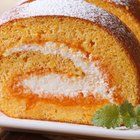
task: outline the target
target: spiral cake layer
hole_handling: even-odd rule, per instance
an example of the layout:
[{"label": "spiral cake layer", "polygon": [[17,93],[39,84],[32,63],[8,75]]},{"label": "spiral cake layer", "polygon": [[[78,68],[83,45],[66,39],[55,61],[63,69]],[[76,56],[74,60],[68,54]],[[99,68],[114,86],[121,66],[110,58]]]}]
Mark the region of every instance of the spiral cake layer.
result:
[{"label": "spiral cake layer", "polygon": [[1,24],[0,29],[1,34],[0,39],[0,94],[0,109],[9,116],[17,118],[21,118],[69,122],[87,124],[92,124],[91,120],[96,110],[97,110],[104,105],[112,102],[118,104],[125,100],[128,100],[135,105],[139,103],[140,79],[140,47],[138,41],[130,30],[114,16],[82,0],[36,0],[28,2],[24,2],[3,15],[0,21]]},{"label": "spiral cake layer", "polygon": [[[99,68],[99,63],[97,60],[93,62],[92,61],[92,55],[91,57],[90,55],[88,59],[85,54],[81,53],[80,51],[76,52],[74,52],[65,45],[63,44],[57,44],[52,42],[48,42],[43,46],[27,45],[11,49],[6,50],[6,51],[3,56],[11,55],[15,53],[22,52],[40,52],[44,55],[56,55],[61,57],[65,60],[70,60],[72,64],[73,62],[73,67],[77,67],[76,68],[81,70],[77,71],[74,71],[80,74],[79,77],[72,77],[68,78],[68,76],[60,74],[51,74],[43,76],[32,76],[28,79],[23,80],[21,84],[26,88],[30,88],[32,92],[36,94],[47,94],[51,93],[55,95],[56,96],[62,95],[67,96],[77,96],[79,92],[84,94],[82,95],[86,97],[89,93],[92,94],[102,94],[105,96],[112,93],[112,89],[109,90],[106,80],[108,80],[104,78]],[[52,65],[53,67],[53,62]]]},{"label": "spiral cake layer", "polygon": [[88,2],[96,5],[104,9],[118,17],[121,21],[127,25],[135,34],[137,38],[139,41],[140,43],[140,1],[138,0],[85,0]]}]

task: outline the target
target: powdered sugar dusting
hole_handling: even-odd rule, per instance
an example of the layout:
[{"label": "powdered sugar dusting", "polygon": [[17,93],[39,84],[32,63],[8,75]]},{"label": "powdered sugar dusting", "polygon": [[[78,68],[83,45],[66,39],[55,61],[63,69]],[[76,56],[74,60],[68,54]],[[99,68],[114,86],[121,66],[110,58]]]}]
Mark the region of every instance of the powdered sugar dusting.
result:
[{"label": "powdered sugar dusting", "polygon": [[140,45],[132,32],[117,18],[111,14],[107,12],[102,9],[88,3],[83,0],[36,0],[30,3],[26,3],[22,5],[19,5],[3,15],[0,20],[0,24],[2,24],[15,19],[25,18],[41,16],[63,16],[77,18],[89,21],[96,24],[105,29],[117,39],[115,40],[120,42],[121,46],[123,46],[131,57],[133,62],[138,66],[139,74],[140,72],[140,49],[139,51]]},{"label": "powdered sugar dusting", "polygon": [[107,12],[102,9],[88,3],[83,0],[36,0],[30,3],[26,3],[22,5],[19,5],[3,15],[0,20],[0,24],[2,24],[15,19],[32,17],[37,16],[65,16],[70,17],[83,19],[91,21],[105,27],[110,32],[111,32],[120,39],[119,40],[126,42],[125,40],[133,40],[129,38],[132,38],[131,32],[122,24],[120,20],[111,14]]},{"label": "powdered sugar dusting", "polygon": [[133,0],[108,0],[109,2],[113,2],[118,5],[127,6],[129,6],[129,3]]},{"label": "powdered sugar dusting", "polygon": [[[80,18],[88,20],[95,21],[97,20],[99,16],[109,18],[110,14],[88,3],[83,0],[36,0],[30,3],[26,3],[22,5],[20,5],[15,8],[14,8],[9,12],[4,14],[1,19],[0,22],[1,24],[6,22],[10,20],[22,18],[26,18],[28,17],[44,15],[45,16],[50,15],[67,16]],[[105,20],[101,19],[103,20],[98,20],[105,24],[106,24]]]},{"label": "powdered sugar dusting", "polygon": [[[112,2],[118,5],[127,6],[134,6],[131,4],[135,1],[133,0],[107,0],[108,2]],[[18,3],[18,5],[23,4],[27,2],[32,2],[32,0],[20,0]],[[137,1],[139,0],[134,0]]]},{"label": "powdered sugar dusting", "polygon": [[107,12],[102,9],[88,3],[83,0],[35,0],[35,1],[21,5],[17,6],[17,7],[12,9],[11,11],[7,12],[2,16],[0,20],[0,24],[10,21],[14,19],[25,18],[36,16],[63,16],[79,18],[91,21],[105,27],[109,32],[113,32],[113,34],[117,34],[119,38],[120,39],[124,41],[125,40],[132,40],[129,38],[132,38],[131,33],[121,22],[120,20],[111,14]]},{"label": "powdered sugar dusting", "polygon": [[[126,10],[127,10],[127,12],[131,13],[131,17],[132,16],[137,20],[140,22],[140,1],[138,0],[106,0],[106,1],[114,4],[117,5],[116,9],[117,7],[118,9],[118,5],[120,7]],[[127,17],[127,14],[126,15]]]}]

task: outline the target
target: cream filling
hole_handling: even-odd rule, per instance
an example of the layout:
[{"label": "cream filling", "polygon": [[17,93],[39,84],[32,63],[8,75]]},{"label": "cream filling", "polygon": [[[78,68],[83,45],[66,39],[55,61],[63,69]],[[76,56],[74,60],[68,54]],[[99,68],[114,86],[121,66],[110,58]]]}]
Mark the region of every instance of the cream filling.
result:
[{"label": "cream filling", "polygon": [[109,88],[108,84],[106,81],[106,77],[99,68],[99,62],[97,61],[92,62],[92,56],[90,55],[88,60],[86,57],[82,52],[78,51],[79,52],[74,52],[74,51],[64,44],[57,44],[52,42],[48,42],[42,47],[43,46],[33,45],[26,45],[15,48],[7,49],[3,55],[5,56],[10,55],[11,55],[16,52],[31,51],[40,51],[42,54],[47,55],[47,54],[60,55],[65,59],[69,59],[73,62],[76,67],[80,67],[85,74],[85,76],[83,77],[77,77],[79,78],[73,77],[69,78],[65,75],[55,74],[51,74],[44,76],[31,76],[27,79],[24,79],[22,82],[23,87],[31,90],[34,94],[38,94],[40,96],[44,95],[51,94],[58,96],[58,95],[71,96],[77,96],[77,94],[82,92],[84,96],[87,96],[89,93],[94,95],[99,94],[106,98],[111,98],[111,96],[114,90],[114,88]]}]

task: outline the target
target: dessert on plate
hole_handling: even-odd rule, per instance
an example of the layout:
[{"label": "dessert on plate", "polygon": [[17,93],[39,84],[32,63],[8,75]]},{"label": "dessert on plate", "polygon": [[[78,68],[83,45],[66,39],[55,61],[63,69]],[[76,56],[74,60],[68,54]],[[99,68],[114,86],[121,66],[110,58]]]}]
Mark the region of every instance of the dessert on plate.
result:
[{"label": "dessert on plate", "polygon": [[140,45],[134,34],[117,18],[111,14],[101,9],[82,0],[34,0],[24,2],[7,12],[3,14],[0,20],[0,93],[0,110],[10,117],[19,118],[56,121],[85,124],[92,124],[92,117],[96,111],[103,106],[110,103],[120,104],[125,100],[127,100],[134,105],[139,104],[140,82]]}]

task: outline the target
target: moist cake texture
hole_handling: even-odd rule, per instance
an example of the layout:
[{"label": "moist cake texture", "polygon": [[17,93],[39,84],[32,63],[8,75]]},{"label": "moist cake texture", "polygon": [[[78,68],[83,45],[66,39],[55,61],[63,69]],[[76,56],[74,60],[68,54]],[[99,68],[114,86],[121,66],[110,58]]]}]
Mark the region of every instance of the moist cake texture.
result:
[{"label": "moist cake texture", "polygon": [[105,11],[82,0],[33,0],[35,1],[25,2],[19,4],[8,12],[4,13],[0,20],[0,88],[0,110],[9,116],[16,118],[21,118],[45,120],[76,123],[87,124],[92,124],[91,120],[96,110],[97,110],[106,104],[113,103],[119,104],[125,100],[127,100],[134,105],[139,104],[140,76],[140,48],[139,43],[135,36],[119,19]]},{"label": "moist cake texture", "polygon": [[140,1],[138,0],[85,0],[88,2],[96,5],[104,9],[118,17],[121,21],[127,25],[135,34],[137,38],[139,41],[140,43]]}]

